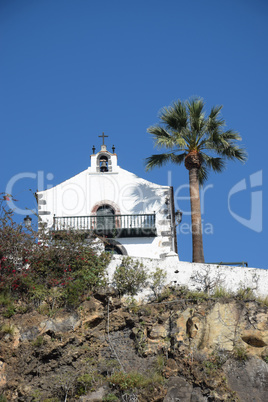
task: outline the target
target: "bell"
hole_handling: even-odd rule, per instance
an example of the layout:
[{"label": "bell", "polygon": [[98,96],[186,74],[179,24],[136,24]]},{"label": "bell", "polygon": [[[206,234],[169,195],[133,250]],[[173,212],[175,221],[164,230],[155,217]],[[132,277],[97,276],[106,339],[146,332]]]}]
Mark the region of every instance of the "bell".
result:
[{"label": "bell", "polygon": [[108,171],[106,161],[99,161],[101,162],[100,167],[100,171],[103,172]]}]

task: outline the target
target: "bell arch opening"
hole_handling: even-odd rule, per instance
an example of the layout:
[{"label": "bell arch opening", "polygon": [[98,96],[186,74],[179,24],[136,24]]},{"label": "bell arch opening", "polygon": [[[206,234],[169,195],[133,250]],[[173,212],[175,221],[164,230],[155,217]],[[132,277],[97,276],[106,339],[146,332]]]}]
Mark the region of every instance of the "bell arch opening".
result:
[{"label": "bell arch opening", "polygon": [[97,171],[103,173],[107,172],[111,172],[112,171],[111,156],[109,153],[102,153],[98,155],[97,162]]}]

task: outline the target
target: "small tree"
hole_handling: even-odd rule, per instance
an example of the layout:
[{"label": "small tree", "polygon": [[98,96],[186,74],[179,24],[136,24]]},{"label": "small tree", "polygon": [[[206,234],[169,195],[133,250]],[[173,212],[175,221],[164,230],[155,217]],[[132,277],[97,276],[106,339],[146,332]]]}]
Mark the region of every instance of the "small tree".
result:
[{"label": "small tree", "polygon": [[121,297],[126,294],[133,296],[136,295],[140,291],[148,285],[148,275],[145,270],[144,265],[137,261],[133,261],[130,257],[122,258],[122,263],[116,269],[113,278],[113,284],[118,291]]},{"label": "small tree", "polygon": [[157,267],[154,272],[150,275],[151,282],[150,286],[156,298],[157,297],[158,297],[164,285],[164,283],[167,277],[167,272],[164,270],[158,267]]}]

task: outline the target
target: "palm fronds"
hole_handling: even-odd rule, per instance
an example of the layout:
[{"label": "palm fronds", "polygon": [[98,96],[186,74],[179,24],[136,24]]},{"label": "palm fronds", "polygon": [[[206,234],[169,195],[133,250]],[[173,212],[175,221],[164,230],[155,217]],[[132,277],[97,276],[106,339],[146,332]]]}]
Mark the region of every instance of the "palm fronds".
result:
[{"label": "palm fronds", "polygon": [[147,171],[152,169],[152,168],[157,166],[160,167],[170,162],[177,164],[181,164],[184,160],[187,153],[183,153],[178,155],[176,155],[172,153],[164,153],[160,154],[156,154],[146,158],[146,169]]},{"label": "palm fronds", "polygon": [[[246,162],[247,156],[245,149],[238,147],[237,142],[242,139],[237,132],[232,130],[224,130],[225,121],[221,116],[222,106],[215,106],[211,108],[210,114],[206,117],[204,109],[205,104],[202,98],[193,97],[190,100],[183,102],[179,100],[168,107],[163,108],[160,113],[160,118],[162,125],[157,125],[149,127],[147,131],[154,136],[156,146],[170,150],[170,152],[152,156],[146,159],[146,169],[148,170],[156,166],[161,166],[169,162],[181,164],[190,152],[195,151],[201,155],[202,162],[199,171],[199,179],[201,185],[207,179],[209,170],[220,172],[224,169],[225,165],[224,159],[238,160],[242,162]],[[210,153],[214,153],[219,156],[211,156]]]}]

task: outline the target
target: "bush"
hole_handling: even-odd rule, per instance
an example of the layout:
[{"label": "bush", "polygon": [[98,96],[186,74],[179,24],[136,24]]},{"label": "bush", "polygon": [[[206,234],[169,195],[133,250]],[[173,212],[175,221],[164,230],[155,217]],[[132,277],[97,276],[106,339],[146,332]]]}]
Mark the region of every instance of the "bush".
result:
[{"label": "bush", "polygon": [[93,377],[89,374],[85,374],[77,378],[77,395],[81,396],[82,395],[86,394],[88,391],[92,386],[93,381]]},{"label": "bush", "polygon": [[111,393],[107,394],[102,400],[102,402],[118,402],[119,400],[119,398],[115,395]]},{"label": "bush", "polygon": [[231,292],[229,292],[224,288],[220,286],[221,287],[216,287],[214,291],[213,292],[213,297],[218,298],[228,298],[232,296]]},{"label": "bush", "polygon": [[150,286],[154,293],[155,297],[159,297],[159,296],[164,285],[164,283],[167,277],[167,272],[164,270],[158,267],[157,267],[155,271],[150,276],[151,281],[151,285]]},{"label": "bush", "polygon": [[41,336],[37,336],[37,337],[32,343],[33,346],[36,347],[40,348],[44,343],[44,337],[40,335]]},{"label": "bush", "polygon": [[164,383],[164,378],[159,374],[155,372],[149,373],[145,375],[138,372],[132,372],[126,373],[122,371],[118,371],[120,372],[115,373],[108,378],[109,385],[117,389],[121,392],[128,391],[134,391],[137,389],[142,389],[149,388],[153,385],[159,385]]},{"label": "bush", "polygon": [[14,314],[15,316],[16,310],[13,304],[8,306],[7,306],[6,310],[2,313],[3,317],[7,318],[11,318]]},{"label": "bush", "polygon": [[13,335],[15,330],[14,326],[9,324],[3,324],[0,330],[0,331],[4,336],[4,334],[8,334]]},{"label": "bush", "polygon": [[160,354],[156,357],[155,363],[154,361],[154,366],[156,374],[162,375],[163,373],[164,368],[166,363],[166,357],[164,355]]},{"label": "bush", "polygon": [[252,289],[248,287],[249,288],[242,288],[238,290],[237,297],[240,300],[255,300],[255,298],[254,293]]},{"label": "bush", "polygon": [[60,235],[44,229],[37,232],[31,229],[24,233],[22,225],[16,223],[13,219],[13,214],[6,206],[6,200],[12,196],[1,193],[0,198],[0,290],[5,297],[0,297],[0,304],[5,305],[6,309],[3,315],[8,318],[15,314],[15,309],[12,303],[18,299],[28,304],[32,303],[35,307],[39,307],[45,301],[51,310],[63,306],[76,306],[78,302],[84,298],[89,291],[98,286],[105,284],[105,272],[110,256],[106,253],[98,254],[93,246],[85,242],[84,236],[74,231],[65,232]]},{"label": "bush", "polygon": [[135,295],[148,285],[148,276],[143,265],[137,261],[133,261],[130,257],[123,258],[120,266],[116,268],[113,278],[113,284],[121,296],[125,295],[129,295],[133,296]]},{"label": "bush", "polygon": [[268,364],[268,355],[264,355],[263,357],[262,355],[263,360]]},{"label": "bush", "polygon": [[12,304],[13,301],[12,298],[8,292],[4,292],[0,294],[0,305],[3,306],[7,306],[11,304]]},{"label": "bush", "polygon": [[137,372],[133,372],[127,373],[120,371],[110,376],[109,380],[109,384],[114,387],[118,388],[120,391],[133,390],[137,388],[143,388],[146,382],[146,378],[141,374]]},{"label": "bush", "polygon": [[233,350],[233,355],[235,359],[242,361],[246,361],[248,359],[248,355],[246,349],[243,347],[235,346]]},{"label": "bush", "polygon": [[257,300],[260,304],[268,307],[268,296],[264,297],[258,297]]}]

